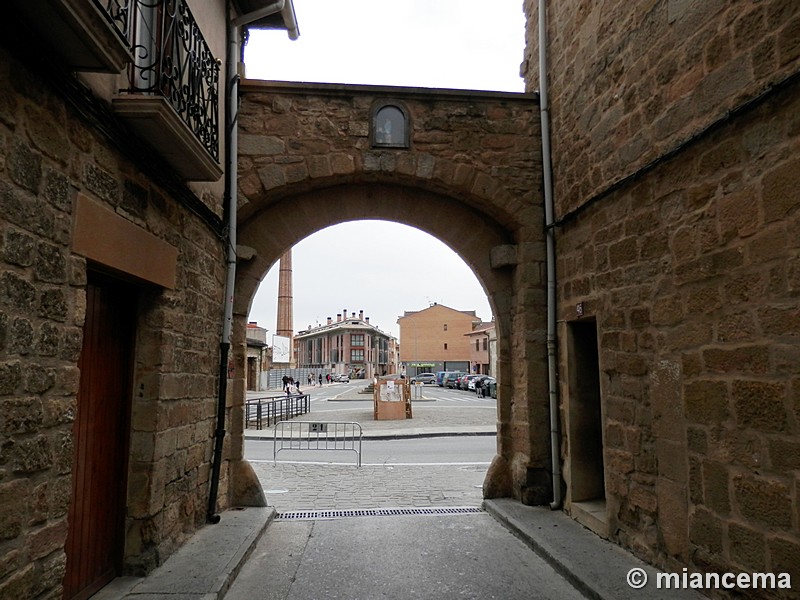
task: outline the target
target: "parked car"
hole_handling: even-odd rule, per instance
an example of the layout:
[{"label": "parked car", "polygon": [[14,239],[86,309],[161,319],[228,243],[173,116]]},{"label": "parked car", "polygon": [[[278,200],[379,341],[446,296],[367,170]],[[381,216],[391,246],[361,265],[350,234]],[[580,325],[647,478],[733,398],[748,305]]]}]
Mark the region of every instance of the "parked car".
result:
[{"label": "parked car", "polygon": [[433,373],[419,373],[410,379],[411,383],[415,383],[432,384],[436,383],[436,375]]},{"label": "parked car", "polygon": [[436,373],[436,384],[440,386],[440,387],[443,386],[443,378],[447,371],[440,371]]},{"label": "parked car", "polygon": [[455,389],[457,384],[457,380],[466,374],[462,372],[447,372],[443,378],[443,387]]},{"label": "parked car", "polygon": [[350,378],[348,374],[339,374],[334,376],[333,381],[336,382],[350,383]]},{"label": "parked car", "polygon": [[496,379],[492,377],[489,377],[483,381],[484,391],[484,396],[491,397],[497,399],[497,390]]},{"label": "parked car", "polygon": [[468,374],[461,377],[458,382],[458,389],[466,391],[470,389],[469,387],[470,383],[477,376],[473,374]]},{"label": "parked car", "polygon": [[480,374],[475,374],[477,375],[472,375],[467,382],[467,389],[470,390],[475,390],[475,385],[478,380],[481,379],[487,376]]}]

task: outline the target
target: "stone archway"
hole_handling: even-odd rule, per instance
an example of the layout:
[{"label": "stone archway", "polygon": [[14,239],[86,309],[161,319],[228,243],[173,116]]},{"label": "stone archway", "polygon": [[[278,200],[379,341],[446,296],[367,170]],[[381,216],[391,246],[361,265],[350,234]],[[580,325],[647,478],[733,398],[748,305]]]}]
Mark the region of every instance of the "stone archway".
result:
[{"label": "stone archway", "polygon": [[[246,320],[252,300],[263,276],[287,249],[317,230],[346,221],[377,219],[402,223],[430,233],[453,249],[472,269],[486,293],[494,313],[498,332],[498,452],[483,489],[488,497],[512,496],[528,503],[546,503],[551,497],[549,470],[549,417],[546,386],[544,249],[538,138],[538,107],[535,97],[521,94],[446,91],[311,84],[294,85],[245,82],[240,117],[239,203],[238,240],[240,251],[235,290],[233,355],[238,367],[244,364]],[[409,117],[410,145],[404,148],[375,148],[369,141],[372,110],[386,101],[401,102]],[[241,426],[245,386],[243,381],[233,381],[231,451],[234,504],[248,498],[247,490],[257,484],[243,459]]]}]

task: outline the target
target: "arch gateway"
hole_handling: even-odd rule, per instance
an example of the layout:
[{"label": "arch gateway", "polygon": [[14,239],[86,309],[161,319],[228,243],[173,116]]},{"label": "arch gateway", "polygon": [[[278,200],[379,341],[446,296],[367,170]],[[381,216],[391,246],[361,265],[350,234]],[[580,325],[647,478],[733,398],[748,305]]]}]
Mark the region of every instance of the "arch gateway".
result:
[{"label": "arch gateway", "polygon": [[[483,488],[488,497],[514,497],[528,503],[547,503],[552,497],[548,430],[549,422],[545,341],[545,261],[538,96],[527,94],[325,84],[293,84],[249,81],[242,83],[239,118],[238,251],[232,348],[238,379],[232,380],[232,428],[241,428],[244,397],[245,329],[249,308],[261,279],[286,250],[307,236],[326,227],[352,220],[382,219],[409,225],[430,233],[448,245],[471,267],[486,293],[496,319],[498,335],[498,451]],[[232,430],[234,502],[256,501],[260,487],[242,457],[242,431]]]}]

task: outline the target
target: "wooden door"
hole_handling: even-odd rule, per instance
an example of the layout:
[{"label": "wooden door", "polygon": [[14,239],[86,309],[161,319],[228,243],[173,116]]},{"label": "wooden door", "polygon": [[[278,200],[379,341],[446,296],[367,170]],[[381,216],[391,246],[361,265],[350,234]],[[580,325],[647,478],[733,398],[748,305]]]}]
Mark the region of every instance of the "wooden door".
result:
[{"label": "wooden door", "polygon": [[73,426],[74,446],[72,499],[69,514],[69,528],[66,548],[67,562],[64,580],[64,598],[71,600],[87,598],[121,573],[123,547],[131,393],[132,354],[136,318],[135,289],[117,281],[97,275],[90,275],[87,291],[87,302],[82,351],[79,361],[80,379],[76,418]]}]

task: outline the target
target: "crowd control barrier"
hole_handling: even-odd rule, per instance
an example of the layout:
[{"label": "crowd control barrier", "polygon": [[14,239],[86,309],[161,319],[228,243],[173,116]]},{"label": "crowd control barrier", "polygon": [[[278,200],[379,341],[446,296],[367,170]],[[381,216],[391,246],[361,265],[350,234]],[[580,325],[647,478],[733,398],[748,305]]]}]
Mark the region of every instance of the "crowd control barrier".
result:
[{"label": "crowd control barrier", "polygon": [[273,462],[277,463],[277,454],[283,450],[342,451],[353,451],[356,455],[356,466],[361,467],[361,455],[362,429],[360,424],[353,422],[321,422],[299,421],[284,421],[276,424],[274,431],[273,446]]}]

